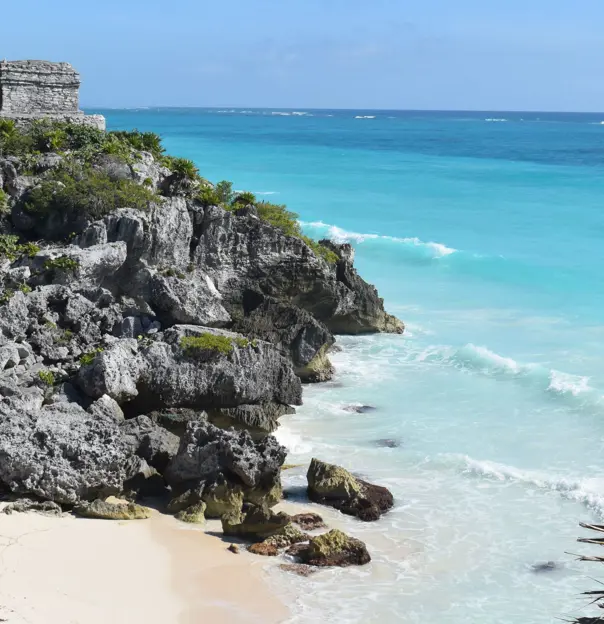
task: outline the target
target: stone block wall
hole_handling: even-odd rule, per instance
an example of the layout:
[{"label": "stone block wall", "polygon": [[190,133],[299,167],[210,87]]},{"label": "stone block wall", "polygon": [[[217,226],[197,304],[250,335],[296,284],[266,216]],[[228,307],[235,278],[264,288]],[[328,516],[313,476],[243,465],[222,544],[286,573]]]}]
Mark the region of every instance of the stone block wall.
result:
[{"label": "stone block wall", "polygon": [[35,119],[46,118],[73,123],[85,124],[105,131],[105,118],[100,115],[85,115],[79,108],[79,95],[80,75],[69,63],[56,63],[45,61],[25,60],[27,61],[0,61],[0,117],[10,118],[20,125],[31,124]]},{"label": "stone block wall", "polygon": [[12,61],[10,62],[0,62],[0,115],[28,115],[42,113],[54,113],[65,114],[78,112],[80,78],[78,73],[69,63],[54,63],[43,61]]}]

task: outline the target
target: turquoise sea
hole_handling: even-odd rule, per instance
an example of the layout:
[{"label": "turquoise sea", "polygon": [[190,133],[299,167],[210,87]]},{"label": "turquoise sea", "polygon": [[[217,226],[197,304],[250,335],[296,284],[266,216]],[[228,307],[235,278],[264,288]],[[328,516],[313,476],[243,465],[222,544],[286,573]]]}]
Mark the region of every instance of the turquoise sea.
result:
[{"label": "turquoise sea", "polygon": [[[207,179],[231,179],[237,189],[245,189],[297,211],[308,235],[350,242],[356,247],[358,271],[378,287],[388,310],[407,322],[405,336],[342,337],[342,351],[332,357],[338,371],[334,382],[305,388],[305,405],[285,421],[278,437],[292,450],[288,462],[303,462],[314,456],[341,464],[394,490],[397,507],[375,525],[337,517],[338,525],[367,542],[375,561],[359,570],[326,571],[304,580],[279,572],[275,585],[297,597],[291,622],[397,622],[429,624],[545,624],[573,614],[586,602],[577,594],[596,585],[588,576],[604,577],[596,564],[576,564],[567,552],[581,552],[579,521],[604,521],[604,244],[604,114],[188,109],[103,110],[111,129],[136,128],[160,132],[170,152],[193,159]],[[301,495],[304,471],[286,472],[286,483],[292,495]],[[343,409],[351,404],[374,405],[377,410],[360,415]],[[556,569],[537,573],[533,565],[553,561]],[[401,443],[395,449],[378,445],[380,438]]]}]

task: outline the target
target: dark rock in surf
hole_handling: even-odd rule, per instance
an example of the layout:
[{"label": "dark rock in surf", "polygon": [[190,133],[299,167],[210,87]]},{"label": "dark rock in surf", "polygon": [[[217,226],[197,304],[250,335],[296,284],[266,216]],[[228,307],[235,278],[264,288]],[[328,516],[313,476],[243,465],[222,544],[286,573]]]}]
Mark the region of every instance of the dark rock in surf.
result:
[{"label": "dark rock in surf", "polygon": [[311,501],[331,506],[348,515],[353,515],[364,521],[375,521],[395,504],[391,491],[384,487],[369,483],[356,477],[342,467],[325,463],[313,457],[307,473],[308,487],[308,495]]}]

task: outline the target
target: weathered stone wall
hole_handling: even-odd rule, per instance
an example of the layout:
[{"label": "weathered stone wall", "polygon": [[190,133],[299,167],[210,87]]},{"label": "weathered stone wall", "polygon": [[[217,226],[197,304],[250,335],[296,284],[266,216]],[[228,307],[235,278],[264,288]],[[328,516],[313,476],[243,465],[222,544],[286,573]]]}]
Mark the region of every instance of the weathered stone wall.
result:
[{"label": "weathered stone wall", "polygon": [[0,114],[73,113],[78,112],[80,77],[73,67],[67,63],[54,63],[42,61],[13,61],[0,63]]},{"label": "weathered stone wall", "polygon": [[0,61],[0,116],[14,119],[21,123],[29,123],[33,120],[43,117],[83,124],[105,129],[105,119],[100,115],[86,116],[79,109],[79,95],[80,75],[70,64],[28,60],[26,61]]}]

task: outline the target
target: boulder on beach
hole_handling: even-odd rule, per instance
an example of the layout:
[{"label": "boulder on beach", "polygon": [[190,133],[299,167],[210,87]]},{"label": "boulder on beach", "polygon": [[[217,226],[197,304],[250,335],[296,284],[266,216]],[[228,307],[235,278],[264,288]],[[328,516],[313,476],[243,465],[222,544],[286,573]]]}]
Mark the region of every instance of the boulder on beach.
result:
[{"label": "boulder on beach", "polygon": [[221,517],[223,531],[224,535],[233,536],[260,542],[270,537],[279,532],[291,522],[290,516],[283,512],[275,513],[266,506],[248,505],[247,509],[241,513],[234,513]]},{"label": "boulder on beach", "polygon": [[364,565],[370,562],[371,558],[364,543],[357,539],[349,536],[336,528],[327,533],[310,539],[309,544],[298,549],[297,555],[302,562],[312,566],[327,567],[333,566],[340,567],[346,567],[352,565]]},{"label": "boulder on beach", "polygon": [[307,474],[308,488],[308,497],[314,502],[331,506],[348,515],[356,516],[363,521],[374,521],[393,506],[394,502],[392,494],[387,488],[369,483],[356,477],[342,467],[324,462],[314,458],[311,461]]},{"label": "boulder on beach", "polygon": [[205,521],[205,517],[204,513],[206,508],[206,504],[200,501],[180,511],[176,515],[177,519],[183,522],[194,524],[203,524]]},{"label": "boulder on beach", "polygon": [[114,520],[133,520],[146,519],[151,516],[151,510],[143,506],[118,499],[114,497],[110,497],[106,500],[98,499],[92,502],[82,502],[74,506],[73,513],[78,516],[88,518]]}]

